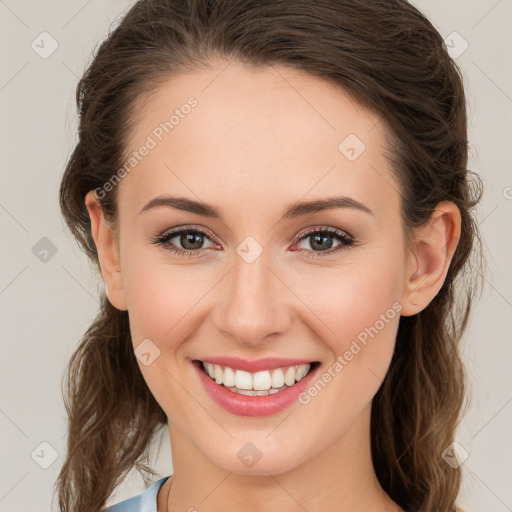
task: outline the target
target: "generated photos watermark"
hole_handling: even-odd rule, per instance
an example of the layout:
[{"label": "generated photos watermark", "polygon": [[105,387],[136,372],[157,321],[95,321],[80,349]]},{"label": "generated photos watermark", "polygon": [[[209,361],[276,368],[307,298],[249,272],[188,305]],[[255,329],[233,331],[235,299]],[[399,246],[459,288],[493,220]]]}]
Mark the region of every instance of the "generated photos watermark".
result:
[{"label": "generated photos watermark", "polygon": [[187,102],[174,110],[174,112],[167,121],[162,122],[152,130],[151,134],[147,136],[145,141],[138,150],[132,152],[123,164],[102,187],[98,187],[93,191],[97,199],[102,199],[119,184],[121,180],[135,168],[165,137],[175,129],[183,119],[191,113],[193,108],[197,107],[199,101],[194,97],[189,97]]},{"label": "generated photos watermark", "polygon": [[352,342],[349,348],[342,355],[338,355],[335,362],[324,371],[308,388],[299,395],[298,400],[301,404],[306,405],[337,375],[347,366],[362,349],[368,345],[369,338],[373,339],[386,325],[400,313],[402,306],[399,302],[395,302],[385,313],[380,314],[379,319],[375,321],[373,325],[362,330]]}]

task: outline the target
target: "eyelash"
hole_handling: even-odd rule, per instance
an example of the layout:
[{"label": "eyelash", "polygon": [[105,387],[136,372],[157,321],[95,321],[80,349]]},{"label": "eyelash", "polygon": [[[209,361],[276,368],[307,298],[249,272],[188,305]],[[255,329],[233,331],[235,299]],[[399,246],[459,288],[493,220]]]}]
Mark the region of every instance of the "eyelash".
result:
[{"label": "eyelash", "polygon": [[[311,229],[304,234],[297,240],[300,242],[318,233],[324,234],[328,233],[335,236],[341,243],[333,249],[326,251],[313,251],[305,249],[300,249],[296,251],[302,253],[307,253],[307,257],[315,258],[322,257],[344,250],[356,244],[355,240],[349,235],[337,229],[328,227]],[[167,250],[176,253],[181,256],[194,257],[208,249],[188,250],[177,247],[169,243],[170,240],[178,235],[185,233],[199,233],[211,240],[211,238],[206,231],[200,228],[186,227],[167,232],[155,238],[151,243],[162,246]]]}]

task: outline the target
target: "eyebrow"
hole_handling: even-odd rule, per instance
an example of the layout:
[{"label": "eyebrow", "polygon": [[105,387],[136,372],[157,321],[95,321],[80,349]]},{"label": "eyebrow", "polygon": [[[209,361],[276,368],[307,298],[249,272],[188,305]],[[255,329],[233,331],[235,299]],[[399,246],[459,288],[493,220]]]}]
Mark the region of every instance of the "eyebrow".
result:
[{"label": "eyebrow", "polygon": [[[362,203],[352,198],[344,196],[334,196],[328,198],[295,203],[289,206],[283,215],[281,220],[296,218],[330,209],[339,208],[349,208],[356,209],[374,216],[373,211],[368,207]],[[158,196],[147,203],[141,210],[139,214],[155,208],[164,206],[197,214],[203,216],[222,220],[222,216],[220,212],[215,206],[205,203],[192,200],[184,197],[170,196]]]}]

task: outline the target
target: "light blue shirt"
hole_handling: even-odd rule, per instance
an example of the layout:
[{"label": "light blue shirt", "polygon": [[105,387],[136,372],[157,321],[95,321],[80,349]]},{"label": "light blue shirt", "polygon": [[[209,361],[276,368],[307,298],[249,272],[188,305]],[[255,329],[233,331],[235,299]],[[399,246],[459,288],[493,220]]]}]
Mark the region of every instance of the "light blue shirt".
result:
[{"label": "light blue shirt", "polygon": [[157,512],[157,493],[170,476],[168,476],[160,479],[149,486],[143,493],[125,500],[106,509],[105,512]]},{"label": "light blue shirt", "polygon": [[105,512],[157,512],[157,494],[161,487],[170,476],[168,476],[160,479],[149,486],[143,493],[125,500],[112,506],[107,508]]}]

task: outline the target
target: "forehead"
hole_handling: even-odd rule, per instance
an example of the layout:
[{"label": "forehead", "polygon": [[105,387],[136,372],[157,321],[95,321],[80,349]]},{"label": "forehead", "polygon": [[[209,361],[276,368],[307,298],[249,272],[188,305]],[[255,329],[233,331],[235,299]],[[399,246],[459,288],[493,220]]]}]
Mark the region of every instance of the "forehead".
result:
[{"label": "forehead", "polygon": [[338,193],[359,199],[363,197],[377,209],[398,202],[398,188],[384,155],[386,128],[381,119],[363,107],[339,87],[300,71],[281,66],[258,68],[232,63],[220,63],[210,68],[173,77],[139,100],[134,110],[133,127],[126,149],[128,156],[145,146],[150,147],[143,157],[139,157],[121,183],[119,194],[120,209],[124,198],[139,210],[152,197],[167,193],[174,193],[216,204],[232,201],[235,193],[240,204],[256,205],[273,198],[278,203],[295,201],[307,195],[317,198]]}]

